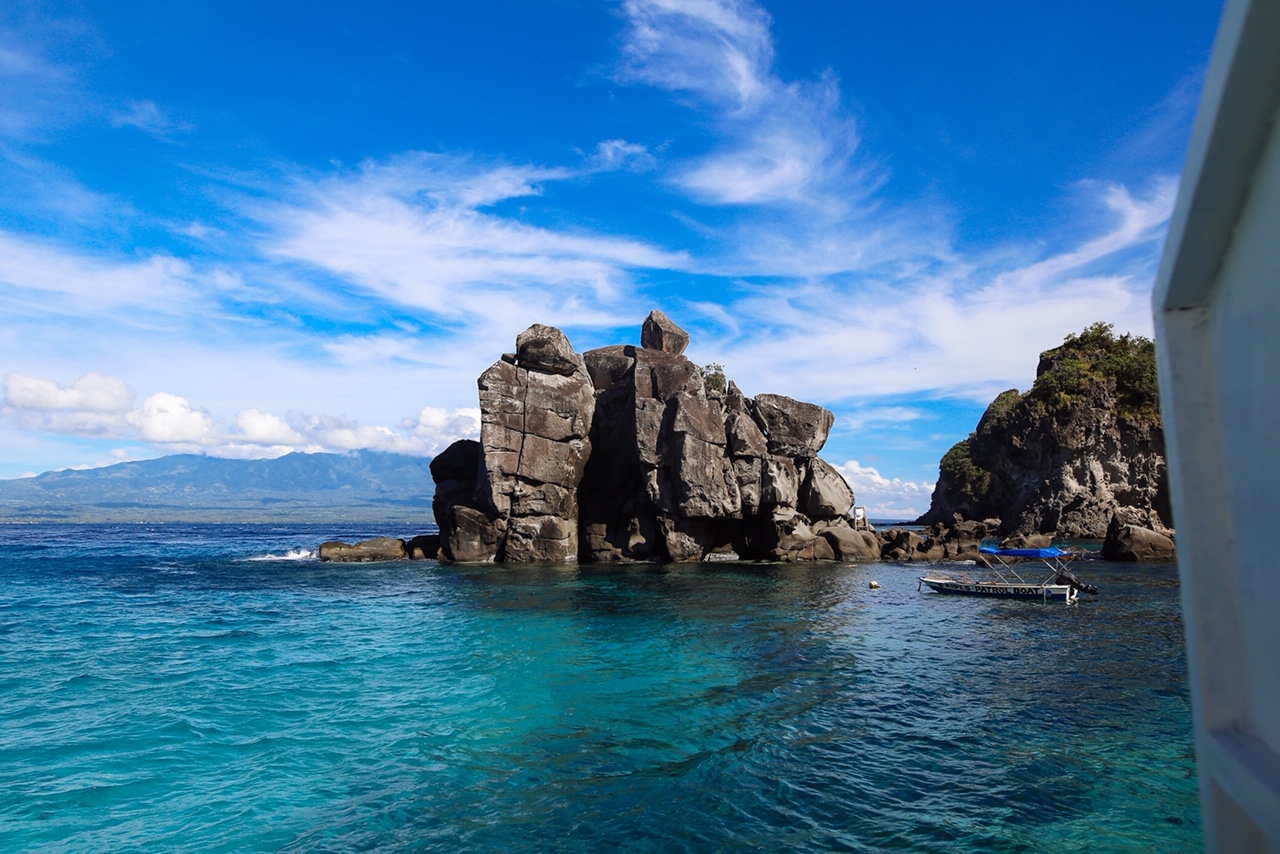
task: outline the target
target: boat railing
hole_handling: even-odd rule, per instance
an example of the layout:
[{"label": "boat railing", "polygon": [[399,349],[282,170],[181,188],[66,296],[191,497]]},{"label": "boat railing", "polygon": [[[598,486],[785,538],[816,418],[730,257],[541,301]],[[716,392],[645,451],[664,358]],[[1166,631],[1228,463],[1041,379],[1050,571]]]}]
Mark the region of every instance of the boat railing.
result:
[{"label": "boat railing", "polygon": [[[996,577],[1007,583],[1013,583],[1009,576],[1017,579],[1018,583],[1028,584],[1037,583],[1042,586],[1050,585],[1067,570],[1068,563],[1078,557],[1080,553],[1056,548],[1036,549],[1001,549],[984,546],[980,548],[980,558]],[[1050,573],[1044,581],[1038,582],[1027,581],[1015,568],[1028,563],[1037,563],[1048,568]]]}]

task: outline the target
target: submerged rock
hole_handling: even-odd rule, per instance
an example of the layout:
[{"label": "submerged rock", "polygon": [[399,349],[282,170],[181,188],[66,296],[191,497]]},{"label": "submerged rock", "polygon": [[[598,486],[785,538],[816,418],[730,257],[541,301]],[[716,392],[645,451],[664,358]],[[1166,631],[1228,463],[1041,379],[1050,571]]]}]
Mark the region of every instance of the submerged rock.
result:
[{"label": "submerged rock", "polygon": [[405,540],[394,538],[376,538],[351,544],[339,541],[331,541],[322,544],[319,549],[319,560],[329,562],[367,562],[403,560],[408,557]]}]

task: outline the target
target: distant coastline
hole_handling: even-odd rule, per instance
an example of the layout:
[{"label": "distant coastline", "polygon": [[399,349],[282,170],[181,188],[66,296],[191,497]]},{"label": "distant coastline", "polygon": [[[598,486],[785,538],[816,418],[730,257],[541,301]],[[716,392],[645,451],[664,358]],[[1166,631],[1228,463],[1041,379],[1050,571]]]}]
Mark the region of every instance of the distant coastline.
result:
[{"label": "distant coastline", "polygon": [[193,455],[175,455],[152,460],[123,463],[98,469],[51,472],[32,478],[0,481],[0,523],[39,522],[134,524],[192,523],[353,523],[403,527],[416,533],[435,527],[431,512],[432,486],[426,458],[362,451],[349,454],[292,454],[272,460],[229,460]]},{"label": "distant coastline", "polygon": [[133,525],[206,524],[250,525],[257,524],[302,525],[373,526],[382,529],[420,533],[432,533],[437,529],[430,517],[429,502],[425,510],[373,506],[357,508],[314,508],[298,507],[275,510],[263,509],[194,508],[190,509],[141,507],[135,508],[112,508],[86,507],[63,511],[14,509],[0,507],[0,525],[26,525],[49,524],[88,525],[106,524]]}]

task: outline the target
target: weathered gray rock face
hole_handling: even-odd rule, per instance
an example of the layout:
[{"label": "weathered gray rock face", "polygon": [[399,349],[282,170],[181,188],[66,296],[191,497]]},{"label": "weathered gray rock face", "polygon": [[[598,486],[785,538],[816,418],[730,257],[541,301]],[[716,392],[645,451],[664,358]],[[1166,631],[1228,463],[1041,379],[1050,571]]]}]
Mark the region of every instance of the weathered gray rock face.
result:
[{"label": "weathered gray rock face", "polygon": [[814,457],[824,444],[834,423],[834,414],[818,405],[798,401],[781,395],[761,394],[756,397],[754,403],[755,412],[767,438],[769,452],[790,457]]},{"label": "weathered gray rock face", "polygon": [[837,559],[855,561],[872,561],[879,560],[881,555],[880,543],[874,533],[864,530],[854,530],[845,525],[820,526],[820,523],[813,526],[814,530],[827,541]]},{"label": "weathered gray rock face", "polygon": [[463,562],[575,562],[578,555],[578,487],[590,449],[589,435],[595,407],[593,388],[582,359],[559,329],[535,324],[517,338],[516,353],[493,364],[478,380],[482,414],[481,441],[461,440],[434,459],[430,470],[437,485],[433,509],[442,537],[441,552],[446,559]]},{"label": "weathered gray rock face", "polygon": [[1038,534],[1022,535],[1008,536],[997,545],[1002,549],[1029,549],[1048,548],[1053,545],[1053,536],[1046,534]]},{"label": "weathered gray rock face", "polygon": [[854,504],[855,496],[841,474],[829,464],[815,456],[810,460],[800,496],[800,509],[807,515],[813,518],[844,517]]},{"label": "weathered gray rock face", "polygon": [[689,342],[689,335],[660,310],[653,310],[642,324],[641,344],[642,348],[659,350],[677,355],[683,354]]},{"label": "weathered gray rock face", "polygon": [[656,310],[644,322],[641,347],[618,345],[575,354],[560,331],[537,325],[519,336],[516,355],[496,363],[479,379],[483,430],[480,443],[452,447],[438,458],[436,515],[442,536],[442,554],[452,560],[573,561],[703,560],[735,555],[745,559],[800,560],[870,558],[875,550],[863,532],[854,532],[847,515],[855,497],[837,470],[817,457],[835,418],[822,407],[771,394],[748,399],[731,382],[725,391],[707,387],[702,370],[682,355],[689,335]]},{"label": "weathered gray rock face", "polygon": [[967,561],[984,562],[979,552],[984,538],[993,534],[1000,521],[993,519],[980,522],[958,519],[951,525],[936,523],[932,525],[922,534],[906,529],[891,529],[869,536],[878,543],[880,557],[885,560],[904,561]]},{"label": "weathered gray rock face", "polygon": [[[487,487],[487,473],[483,464],[483,449],[479,442],[461,439],[431,460],[430,469],[435,485],[433,511],[440,533],[442,555],[448,560],[471,562],[493,560],[497,553],[497,533],[493,529],[497,514],[492,517],[485,510],[490,504]],[[485,545],[485,537],[492,541]]]}]

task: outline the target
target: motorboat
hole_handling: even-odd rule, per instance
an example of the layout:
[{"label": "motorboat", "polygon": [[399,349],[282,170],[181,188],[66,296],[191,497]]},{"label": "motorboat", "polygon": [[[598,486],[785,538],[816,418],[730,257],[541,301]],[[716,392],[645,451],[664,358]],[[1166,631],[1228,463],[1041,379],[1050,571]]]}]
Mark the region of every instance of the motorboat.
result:
[{"label": "motorboat", "polygon": [[[1068,564],[1081,556],[1080,552],[1056,547],[1040,548],[1013,548],[1005,549],[983,546],[979,552],[980,562],[987,572],[970,576],[947,575],[933,571],[919,578],[918,591],[927,586],[939,593],[1033,600],[1075,602],[1080,592],[1097,595],[1096,586],[1082,582],[1070,571]],[[1045,569],[1049,573],[1041,580],[1036,580]],[[1037,566],[1041,568],[1033,578],[1032,569]]]}]

